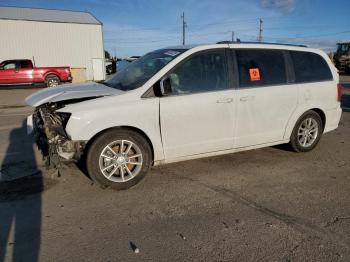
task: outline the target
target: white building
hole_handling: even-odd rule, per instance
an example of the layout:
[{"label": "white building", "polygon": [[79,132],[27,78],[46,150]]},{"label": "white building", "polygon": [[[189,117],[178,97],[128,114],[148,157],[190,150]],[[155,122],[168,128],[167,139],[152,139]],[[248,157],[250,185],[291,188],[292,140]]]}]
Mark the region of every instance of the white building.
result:
[{"label": "white building", "polygon": [[72,68],[82,68],[86,75],[87,80],[105,80],[104,52],[103,43],[102,23],[91,14],[87,12],[83,12],[56,10],[11,7],[0,7],[0,61],[12,59],[35,59],[35,66],[69,66]]}]

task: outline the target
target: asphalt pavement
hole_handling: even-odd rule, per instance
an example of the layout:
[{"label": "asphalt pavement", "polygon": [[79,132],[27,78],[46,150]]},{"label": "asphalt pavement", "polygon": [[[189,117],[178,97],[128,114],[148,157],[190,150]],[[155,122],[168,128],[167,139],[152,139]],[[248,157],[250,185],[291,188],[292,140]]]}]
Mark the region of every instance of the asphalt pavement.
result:
[{"label": "asphalt pavement", "polygon": [[24,119],[32,110],[22,105],[21,96],[28,95],[17,90],[9,95],[10,90],[0,91],[0,218],[0,261],[185,261],[350,261],[350,77],[343,77],[342,118],[338,130],[324,135],[314,151],[301,154],[292,152],[283,146],[273,147],[155,167],[140,184],[126,191],[114,191],[101,188],[95,184],[73,164],[59,174],[51,170],[46,170],[32,140],[26,136]]}]

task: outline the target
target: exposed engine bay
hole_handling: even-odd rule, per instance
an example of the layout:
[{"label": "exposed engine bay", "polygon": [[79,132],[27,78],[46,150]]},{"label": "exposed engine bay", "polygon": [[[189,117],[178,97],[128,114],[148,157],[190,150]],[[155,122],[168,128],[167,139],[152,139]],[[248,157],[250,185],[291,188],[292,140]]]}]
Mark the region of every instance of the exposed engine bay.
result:
[{"label": "exposed engine bay", "polygon": [[57,112],[70,105],[108,96],[120,95],[125,92],[100,83],[91,82],[87,83],[64,85],[52,88],[43,89],[27,97],[25,101],[27,105],[35,108],[34,114],[27,119],[27,125],[28,133],[35,135],[36,142],[46,161],[47,166],[59,168],[62,162],[78,160],[81,156],[85,147],[86,141],[72,141],[66,131],[66,127],[71,116],[69,113]]},{"label": "exposed engine bay", "polygon": [[86,142],[84,141],[72,141],[66,133],[65,128],[70,117],[70,113],[57,112],[55,111],[69,104],[76,103],[96,98],[98,97],[91,97],[51,103],[48,103],[41,105],[35,109],[33,116],[33,125],[35,140],[37,145],[43,156],[47,167],[60,168],[62,163],[76,161],[81,158]]}]

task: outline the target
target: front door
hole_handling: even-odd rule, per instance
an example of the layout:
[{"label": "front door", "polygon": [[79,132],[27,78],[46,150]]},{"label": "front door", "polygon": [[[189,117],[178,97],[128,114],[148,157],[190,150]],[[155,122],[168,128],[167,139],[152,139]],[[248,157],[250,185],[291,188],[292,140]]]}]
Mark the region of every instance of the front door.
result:
[{"label": "front door", "polygon": [[32,64],[30,60],[23,60],[19,62],[19,66],[16,71],[17,78],[19,83],[32,83],[33,81],[33,68]]},{"label": "front door", "polygon": [[283,140],[285,129],[289,120],[297,105],[298,95],[298,86],[295,84],[288,84],[288,75],[285,61],[288,57],[283,51],[277,50],[252,49],[246,50],[236,50],[236,53],[240,84],[237,90],[237,114],[235,126],[235,148],[251,146],[262,144],[275,142]]},{"label": "front door", "polygon": [[226,55],[226,49],[216,49],[208,51],[202,51],[191,56],[174,68],[168,75],[170,79],[172,92],[169,96],[160,98],[160,124],[165,158],[169,159],[229,149],[233,148],[234,120],[234,90],[229,88],[228,71]]}]

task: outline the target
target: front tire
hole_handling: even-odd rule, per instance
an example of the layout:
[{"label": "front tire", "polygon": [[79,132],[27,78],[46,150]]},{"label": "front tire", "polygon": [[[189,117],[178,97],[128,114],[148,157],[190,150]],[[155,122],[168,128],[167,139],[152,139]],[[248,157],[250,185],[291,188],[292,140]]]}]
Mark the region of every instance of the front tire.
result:
[{"label": "front tire", "polygon": [[315,148],[319,141],[323,132],[323,127],[322,120],[319,114],[314,111],[308,111],[302,115],[296,124],[293,130],[290,140],[290,144],[293,150],[297,152],[306,152],[310,151]]},{"label": "front tire", "polygon": [[113,129],[102,134],[93,142],[88,150],[86,161],[87,170],[92,180],[104,187],[109,187],[116,190],[122,190],[130,188],[140,182],[146,175],[151,165],[152,157],[151,147],[145,138],[140,134],[131,130],[121,129]]}]

